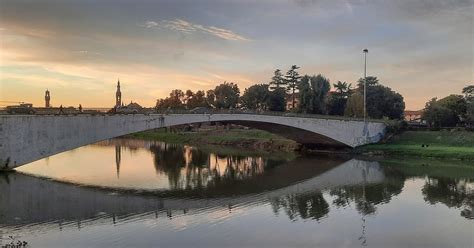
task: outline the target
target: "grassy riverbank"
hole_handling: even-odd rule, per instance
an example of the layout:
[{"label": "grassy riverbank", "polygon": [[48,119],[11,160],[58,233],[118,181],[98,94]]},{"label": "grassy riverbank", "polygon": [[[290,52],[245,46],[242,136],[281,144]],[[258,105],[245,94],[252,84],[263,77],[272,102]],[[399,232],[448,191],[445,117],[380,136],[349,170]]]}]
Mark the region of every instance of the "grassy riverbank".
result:
[{"label": "grassy riverbank", "polygon": [[[423,158],[457,159],[468,160],[474,160],[474,132],[462,131],[445,131],[406,131],[399,134],[395,135],[388,140],[382,143],[368,145],[356,148],[353,153],[367,155],[390,156],[407,156]],[[295,142],[274,134],[263,131],[252,129],[241,129],[237,128],[228,130],[211,128],[193,132],[167,132],[163,129],[147,131],[128,135],[130,137],[151,140],[157,140],[169,143],[194,145],[202,148],[215,145],[263,153],[290,153],[298,149],[299,145]]]},{"label": "grassy riverbank", "polygon": [[243,129],[229,129],[231,130],[215,129],[211,128],[212,129],[202,130],[198,132],[166,132],[165,129],[160,129],[132,134],[128,137],[147,139],[150,140],[157,140],[169,143],[197,145],[201,146],[206,145],[211,145],[230,146],[240,148],[252,149],[262,151],[275,151],[292,152],[298,148],[298,144],[295,142],[273,134],[263,131],[252,129],[247,130]]},{"label": "grassy riverbank", "polygon": [[389,155],[423,157],[450,159],[457,159],[474,160],[474,132],[462,131],[451,131],[446,130],[442,131],[406,131],[393,136],[387,141],[383,143],[367,145],[357,148],[355,152],[360,153],[374,155]]}]

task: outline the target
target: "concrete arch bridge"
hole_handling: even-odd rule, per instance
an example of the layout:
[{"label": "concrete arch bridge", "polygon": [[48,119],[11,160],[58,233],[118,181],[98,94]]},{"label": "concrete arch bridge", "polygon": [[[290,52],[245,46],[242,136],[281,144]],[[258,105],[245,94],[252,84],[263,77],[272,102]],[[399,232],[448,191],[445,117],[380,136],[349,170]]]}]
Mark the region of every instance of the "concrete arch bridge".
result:
[{"label": "concrete arch bridge", "polygon": [[378,142],[383,136],[385,132],[385,123],[374,121],[346,120],[340,119],[296,117],[259,114],[175,114],[163,115],[159,114],[113,115],[90,115],[86,114],[74,115],[0,115],[0,169],[7,170],[62,152],[100,141],[132,133],[153,129],[187,124],[211,122],[223,122],[237,124],[271,132],[296,141],[304,145],[313,145],[325,147],[355,147],[366,144]]}]

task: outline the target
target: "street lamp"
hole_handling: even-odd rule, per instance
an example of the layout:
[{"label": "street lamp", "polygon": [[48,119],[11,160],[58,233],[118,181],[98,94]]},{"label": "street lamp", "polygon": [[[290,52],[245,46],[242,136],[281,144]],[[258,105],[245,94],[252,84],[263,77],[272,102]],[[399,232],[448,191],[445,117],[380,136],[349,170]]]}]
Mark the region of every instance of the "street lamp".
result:
[{"label": "street lamp", "polygon": [[366,120],[366,91],[367,86],[366,84],[367,78],[366,73],[367,57],[368,49],[364,49],[363,51],[364,55],[364,87],[364,123]]}]

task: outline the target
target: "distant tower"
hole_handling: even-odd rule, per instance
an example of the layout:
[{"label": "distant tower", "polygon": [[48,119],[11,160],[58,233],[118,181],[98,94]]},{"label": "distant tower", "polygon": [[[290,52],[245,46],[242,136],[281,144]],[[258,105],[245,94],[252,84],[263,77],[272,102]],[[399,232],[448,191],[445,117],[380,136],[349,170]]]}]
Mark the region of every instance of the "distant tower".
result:
[{"label": "distant tower", "polygon": [[50,93],[48,89],[47,89],[45,93],[45,106],[46,108],[50,108],[51,107],[50,104]]},{"label": "distant tower", "polygon": [[116,105],[114,106],[118,107],[122,106],[121,105],[122,100],[121,99],[120,82],[119,79],[117,83],[116,99]]}]

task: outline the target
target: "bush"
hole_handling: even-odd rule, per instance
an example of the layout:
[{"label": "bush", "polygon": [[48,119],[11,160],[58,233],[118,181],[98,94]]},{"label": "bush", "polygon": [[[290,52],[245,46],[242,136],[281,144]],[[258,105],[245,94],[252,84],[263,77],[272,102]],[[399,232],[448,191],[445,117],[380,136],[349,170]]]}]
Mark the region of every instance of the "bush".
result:
[{"label": "bush", "polygon": [[399,133],[399,132],[407,127],[407,125],[406,121],[402,120],[395,120],[385,117],[384,116],[383,121],[386,126],[386,134],[394,134]]}]

